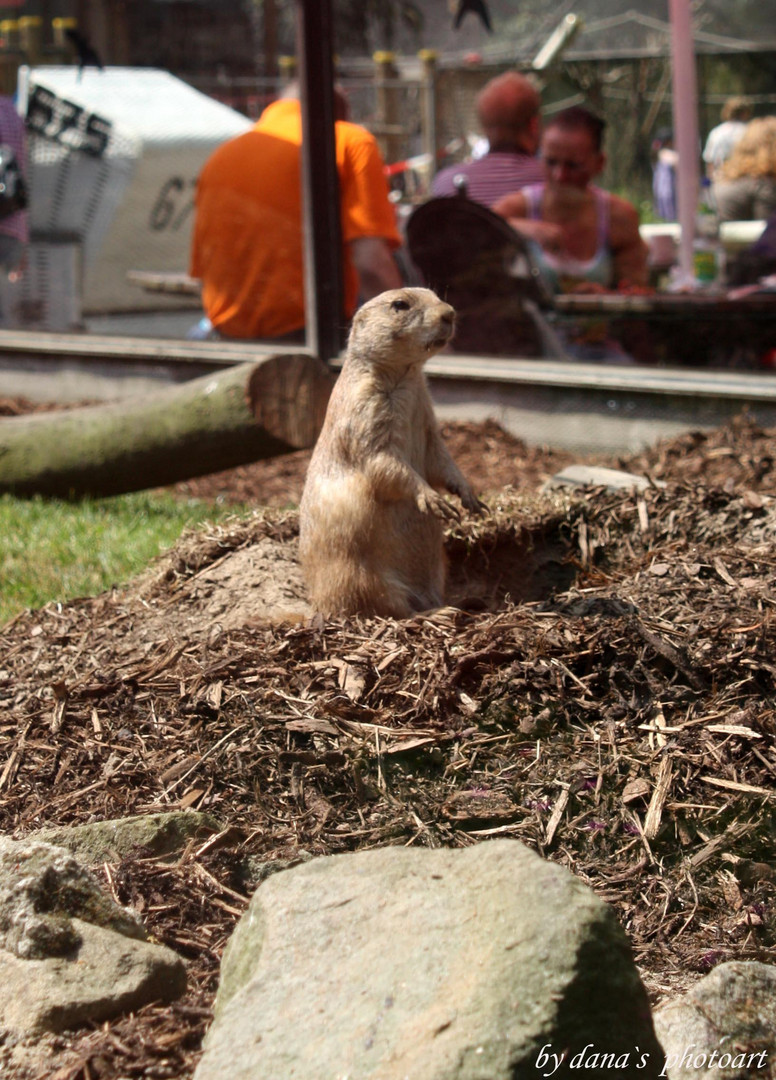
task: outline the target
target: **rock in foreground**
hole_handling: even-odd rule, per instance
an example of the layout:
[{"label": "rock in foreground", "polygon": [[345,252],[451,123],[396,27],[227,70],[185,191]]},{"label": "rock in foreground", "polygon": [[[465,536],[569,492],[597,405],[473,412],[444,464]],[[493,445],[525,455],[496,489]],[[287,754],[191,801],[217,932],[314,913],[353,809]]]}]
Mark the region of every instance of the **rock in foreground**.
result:
[{"label": "rock in foreground", "polygon": [[518,842],[503,839],[460,850],[417,850],[396,847],[319,859],[270,877],[258,890],[226,949],[214,1023],[195,1080],[253,1080],[261,1076],[298,1080],[325,1077],[443,1080],[496,1080],[547,1076],[656,1077],[662,1068],[662,1054],[654,1034],[646,995],[632,960],[628,943],[610,908],[567,871],[545,861]]},{"label": "rock in foreground", "polygon": [[739,1080],[756,1075],[770,1076],[776,1048],[776,967],[758,962],[733,961],[719,965],[682,997],[668,1003],[655,1013],[655,1024],[666,1053],[666,1074],[669,1080],[701,1080],[708,1075],[718,1080]]},{"label": "rock in foreground", "polygon": [[185,991],[186,977],[183,962],[169,949],[147,942],[141,922],[102,893],[95,879],[65,850],[43,842],[16,842],[0,836],[0,1005],[0,1027],[19,1035],[49,1031],[60,1031],[87,1021],[97,1022],[155,1000],[171,1001]]}]

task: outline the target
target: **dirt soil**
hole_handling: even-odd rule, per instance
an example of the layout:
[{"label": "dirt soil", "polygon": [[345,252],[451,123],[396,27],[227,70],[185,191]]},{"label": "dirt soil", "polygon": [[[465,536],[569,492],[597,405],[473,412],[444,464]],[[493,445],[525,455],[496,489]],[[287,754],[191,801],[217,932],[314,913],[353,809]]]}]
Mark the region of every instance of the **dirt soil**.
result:
[{"label": "dirt soil", "polygon": [[[450,585],[447,608],[402,622],[358,618],[325,622],[310,613],[296,562],[297,517],[293,509],[268,509],[187,535],[138,580],[100,596],[22,614],[0,630],[0,830],[20,838],[37,828],[189,807],[214,814],[223,829],[170,862],[144,851],[94,870],[115,899],[140,911],[154,937],[187,958],[190,988],[182,1000],[48,1040],[54,1064],[23,1070],[0,1043],[0,1074],[21,1080],[191,1076],[211,1013],[221,952],[255,885],[274,869],[308,857],[387,845],[464,846],[496,836],[517,838],[572,871],[616,908],[653,1002],[679,992],[724,959],[776,960],[776,856],[773,839],[776,798],[776,436],[743,418],[726,428],[664,442],[637,456],[600,463],[643,473],[656,482],[641,493],[541,488],[546,479],[572,460],[572,455],[528,448],[492,424],[446,426],[448,445],[491,508],[484,519],[466,519],[449,532]],[[179,492],[287,508],[298,500],[308,455],[297,454],[177,486]]]}]

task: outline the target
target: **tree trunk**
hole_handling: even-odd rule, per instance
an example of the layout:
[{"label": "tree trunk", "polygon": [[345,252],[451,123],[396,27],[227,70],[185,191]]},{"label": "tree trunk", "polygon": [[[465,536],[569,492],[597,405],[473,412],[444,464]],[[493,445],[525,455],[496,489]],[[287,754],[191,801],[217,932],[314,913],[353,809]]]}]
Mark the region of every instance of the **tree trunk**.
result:
[{"label": "tree trunk", "polygon": [[106,404],[0,420],[0,492],[28,495],[37,494],[67,498],[111,495],[169,484],[313,445],[320,429],[334,378],[321,361],[306,355],[281,354],[254,363],[240,365],[153,393]]}]

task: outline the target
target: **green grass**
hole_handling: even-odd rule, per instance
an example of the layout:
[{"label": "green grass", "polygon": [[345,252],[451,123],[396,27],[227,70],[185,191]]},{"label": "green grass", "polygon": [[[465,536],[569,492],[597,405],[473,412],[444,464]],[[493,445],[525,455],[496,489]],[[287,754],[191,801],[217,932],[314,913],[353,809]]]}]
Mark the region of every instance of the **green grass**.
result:
[{"label": "green grass", "polygon": [[26,500],[0,495],[0,626],[25,608],[37,608],[48,602],[95,595],[132,577],[177,540],[184,528],[239,513],[242,508],[197,500],[182,501],[169,495],[146,492],[107,499],[70,502],[37,498]]}]

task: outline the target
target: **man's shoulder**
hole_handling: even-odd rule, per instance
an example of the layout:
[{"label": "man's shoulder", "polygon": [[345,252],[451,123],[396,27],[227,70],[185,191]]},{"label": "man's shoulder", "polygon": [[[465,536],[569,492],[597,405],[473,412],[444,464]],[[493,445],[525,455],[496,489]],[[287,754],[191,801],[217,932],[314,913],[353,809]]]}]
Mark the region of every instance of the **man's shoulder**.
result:
[{"label": "man's shoulder", "polygon": [[455,163],[444,166],[435,174],[434,181],[442,181],[447,178],[451,178],[456,175],[461,174],[468,174],[478,162],[473,161]]},{"label": "man's shoulder", "polygon": [[516,169],[532,169],[536,166],[537,172],[541,172],[541,166],[537,159],[527,154],[515,152],[495,152],[491,151],[476,159],[443,167],[437,174],[437,178],[460,173],[476,175],[481,174],[488,174],[494,171],[500,171]]},{"label": "man's shoulder", "polygon": [[475,184],[481,200],[488,204],[516,189],[543,179],[543,170],[538,160],[527,154],[507,152],[491,152],[476,160],[445,167],[436,175],[432,184],[432,192],[437,195],[454,194],[456,190],[454,181],[457,176],[463,175],[469,183],[471,197],[477,197],[470,187]]},{"label": "man's shoulder", "polygon": [[219,169],[225,166],[230,166],[242,158],[248,156],[255,147],[261,143],[261,136],[255,129],[251,129],[222,143],[211,153],[202,169],[202,174]]},{"label": "man's shoulder", "polygon": [[610,212],[612,217],[620,221],[639,224],[639,211],[633,203],[626,199],[614,194],[610,194]]},{"label": "man's shoulder", "polygon": [[640,238],[640,218],[639,211],[633,203],[615,194],[610,194],[610,226],[614,238],[619,239],[625,242],[634,241]]},{"label": "man's shoulder", "polygon": [[709,132],[704,149],[704,159],[706,160],[709,153],[720,148],[725,150],[737,140],[746,128],[746,123],[739,121],[724,121]]},{"label": "man's shoulder", "polygon": [[366,128],[350,121],[337,120],[335,126],[336,139],[348,145],[362,145],[377,146],[377,141],[374,135]]},{"label": "man's shoulder", "polygon": [[455,194],[456,190],[453,182],[455,177],[459,175],[468,175],[465,171],[465,164],[445,166],[434,175],[431,185],[431,194],[438,197],[451,195]]}]

